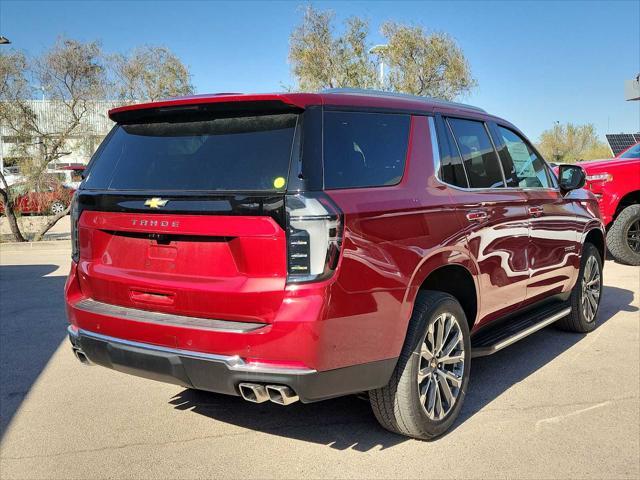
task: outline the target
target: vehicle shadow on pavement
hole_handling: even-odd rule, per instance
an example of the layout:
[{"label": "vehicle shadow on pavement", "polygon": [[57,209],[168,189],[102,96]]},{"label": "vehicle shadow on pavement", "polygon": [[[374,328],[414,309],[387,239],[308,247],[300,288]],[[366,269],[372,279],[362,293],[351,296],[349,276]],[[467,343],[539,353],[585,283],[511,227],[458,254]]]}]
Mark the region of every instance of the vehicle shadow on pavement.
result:
[{"label": "vehicle shadow on pavement", "polygon": [[[281,436],[324,445],[340,450],[350,449],[355,451],[366,452],[377,447],[388,448],[410,440],[388,432],[379,426],[367,402],[355,396],[351,396],[310,404],[295,404],[285,407],[268,402],[261,404],[251,404],[239,398],[186,389],[169,401],[176,409],[191,411],[219,421],[264,433]],[[551,326],[491,356],[477,359],[473,363],[469,389],[461,414],[453,429],[459,426],[512,386],[526,378],[583,339],[586,335],[564,332]],[[604,286],[604,300],[598,316],[599,328],[619,311],[638,311],[631,303],[634,295],[632,291],[609,286]]]},{"label": "vehicle shadow on pavement", "polygon": [[7,427],[34,383],[44,369],[64,338],[66,330],[66,322],[63,292],[66,276],[45,276],[59,269],[58,265],[2,265],[0,269],[0,439],[4,434]]},{"label": "vehicle shadow on pavement", "polygon": [[245,401],[240,398],[192,390],[183,390],[169,402],[178,409],[191,411],[219,421],[264,433],[325,445],[338,450],[350,449],[361,452],[366,452],[377,447],[384,449],[407,441],[407,439],[384,430],[377,422],[367,401],[352,395],[335,399],[309,404],[296,403],[285,407],[268,402],[260,404],[253,404]]}]

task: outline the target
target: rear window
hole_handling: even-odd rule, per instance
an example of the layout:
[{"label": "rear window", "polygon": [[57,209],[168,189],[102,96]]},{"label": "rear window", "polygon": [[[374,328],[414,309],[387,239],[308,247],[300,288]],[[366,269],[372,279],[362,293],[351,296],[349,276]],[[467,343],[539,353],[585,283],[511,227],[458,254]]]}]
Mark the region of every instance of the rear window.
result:
[{"label": "rear window", "polygon": [[86,189],[141,190],[267,191],[285,189],[298,114],[278,114],[270,115],[217,118],[188,122],[166,122],[119,125],[93,161],[84,184]]},{"label": "rear window", "polygon": [[325,188],[332,189],[366,187],[394,185],[400,182],[404,172],[410,125],[410,115],[349,112],[324,112],[324,130],[323,147]]}]

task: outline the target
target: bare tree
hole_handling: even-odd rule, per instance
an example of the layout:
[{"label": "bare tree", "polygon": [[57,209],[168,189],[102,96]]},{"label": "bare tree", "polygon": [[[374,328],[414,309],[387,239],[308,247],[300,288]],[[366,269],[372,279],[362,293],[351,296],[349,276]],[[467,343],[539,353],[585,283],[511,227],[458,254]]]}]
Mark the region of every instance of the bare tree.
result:
[{"label": "bare tree", "polygon": [[129,56],[118,54],[111,56],[111,60],[115,81],[115,93],[117,98],[126,103],[132,103],[138,101],[153,101],[165,98],[189,94],[193,93],[193,87],[190,82],[190,76],[188,68],[184,65],[178,57],[165,47],[149,46],[136,48]]},{"label": "bare tree", "polygon": [[[0,135],[6,126],[5,119],[9,117],[10,110],[13,110],[13,99],[18,98],[24,98],[30,96],[30,88],[26,77],[27,63],[25,56],[23,54],[14,52],[9,54],[0,53]],[[12,233],[15,240],[21,242],[25,241],[18,225],[14,209],[12,192],[6,180],[2,171],[0,171],[0,199]]]},{"label": "bare tree", "polygon": [[[344,35],[336,36],[333,26],[334,14],[329,11],[319,11],[307,6],[300,25],[293,30],[290,39],[289,59],[300,89],[315,91],[325,88],[339,87],[368,88],[378,86],[384,89],[424,96],[432,96],[449,100],[468,93],[476,84],[467,61],[462,51],[453,39],[444,33],[427,33],[423,28],[407,26],[391,22],[384,23],[381,30],[387,41],[385,45],[370,50],[368,40],[369,24],[358,16],[346,20]],[[382,61],[388,69],[388,76],[380,82],[376,75],[376,63]]]},{"label": "bare tree", "polygon": [[[92,102],[104,98],[106,90],[106,70],[100,45],[96,42],[85,43],[67,39],[59,39],[50,50],[26,65],[22,70],[21,77],[8,81],[3,92],[0,119],[18,141],[15,147],[19,156],[27,159],[21,167],[30,188],[37,189],[51,181],[45,174],[48,165],[64,157],[71,140],[75,138],[87,138],[92,132],[87,118]],[[30,73],[32,84],[39,84],[47,93],[50,100],[55,103],[58,114],[54,120],[45,121],[31,108],[32,89],[27,81]],[[36,234],[34,240],[39,240],[61,218],[68,213],[68,209],[64,212],[55,216]],[[5,206],[6,211],[11,210],[9,197]],[[14,232],[17,241],[25,240],[19,236]]]}]

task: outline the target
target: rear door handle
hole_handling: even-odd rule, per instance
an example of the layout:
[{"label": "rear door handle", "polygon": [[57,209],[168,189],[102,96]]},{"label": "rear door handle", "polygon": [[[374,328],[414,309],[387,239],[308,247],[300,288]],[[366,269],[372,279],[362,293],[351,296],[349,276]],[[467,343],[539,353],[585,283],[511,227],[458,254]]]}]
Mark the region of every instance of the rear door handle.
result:
[{"label": "rear door handle", "polygon": [[533,207],[528,207],[528,213],[533,216],[538,216],[543,214],[544,210],[545,209],[541,206],[531,206]]},{"label": "rear door handle", "polygon": [[466,214],[466,218],[470,221],[480,221],[485,219],[489,216],[488,215],[486,211],[478,210],[474,210],[476,211],[471,211]]}]

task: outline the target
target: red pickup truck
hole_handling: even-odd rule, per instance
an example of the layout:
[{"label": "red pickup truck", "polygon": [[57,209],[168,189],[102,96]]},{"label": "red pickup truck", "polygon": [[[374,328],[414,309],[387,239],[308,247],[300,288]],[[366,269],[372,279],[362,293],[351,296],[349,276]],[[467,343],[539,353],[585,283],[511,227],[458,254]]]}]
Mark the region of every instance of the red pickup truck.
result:
[{"label": "red pickup truck", "polygon": [[640,265],[640,143],[636,143],[613,159],[579,162],[587,174],[585,187],[594,193],[598,200],[601,212],[607,231],[607,246],[611,254],[617,261],[635,266]]}]

